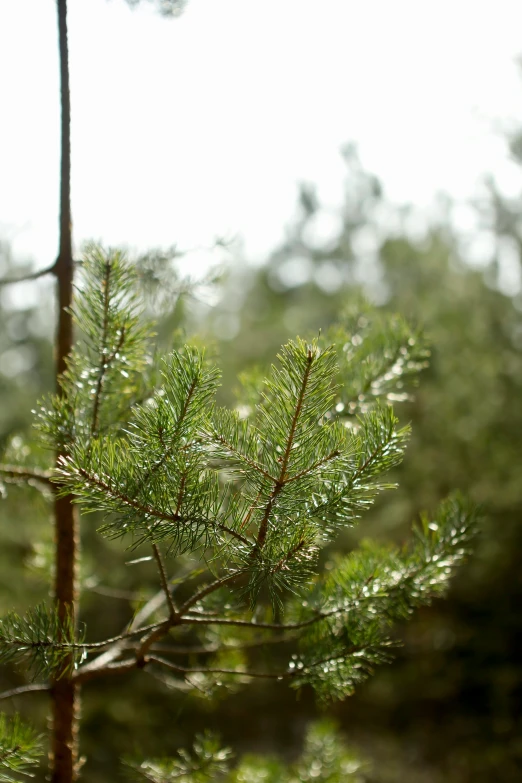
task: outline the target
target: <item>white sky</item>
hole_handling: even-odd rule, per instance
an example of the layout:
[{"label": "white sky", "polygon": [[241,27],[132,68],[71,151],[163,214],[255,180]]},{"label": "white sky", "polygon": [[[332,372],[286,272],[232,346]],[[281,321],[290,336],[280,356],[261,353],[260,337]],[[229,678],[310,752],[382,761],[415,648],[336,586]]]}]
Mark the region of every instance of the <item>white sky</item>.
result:
[{"label": "white sky", "polygon": [[[259,258],[274,246],[295,209],[297,181],[310,180],[319,183],[319,193],[331,206],[341,202],[343,168],[338,149],[348,141],[356,141],[364,165],[382,178],[388,198],[425,207],[441,189],[460,200],[472,196],[484,172],[492,171],[507,189],[517,190],[518,176],[510,166],[499,129],[522,121],[522,84],[514,60],[522,50],[522,2],[518,0],[212,0],[190,0],[182,18],[166,21],[147,5],[132,12],[122,0],[69,0],[73,160],[72,193],[75,242],[90,239],[142,248],[178,243],[183,247],[211,244],[215,236],[242,234],[249,255]],[[57,42],[55,0],[0,0],[0,67],[2,119],[0,123],[0,236],[10,238],[17,255],[43,267],[55,258],[57,245],[59,126]]]}]

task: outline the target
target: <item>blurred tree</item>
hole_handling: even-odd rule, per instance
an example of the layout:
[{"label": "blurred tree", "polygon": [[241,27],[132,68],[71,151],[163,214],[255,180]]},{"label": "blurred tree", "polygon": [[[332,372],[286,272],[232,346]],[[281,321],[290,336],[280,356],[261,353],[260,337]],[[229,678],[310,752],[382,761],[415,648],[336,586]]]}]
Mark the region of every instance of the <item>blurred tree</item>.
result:
[{"label": "blurred tree", "polygon": [[181,15],[185,9],[188,2],[188,0],[126,0],[129,6],[133,7],[137,7],[143,2],[150,2],[154,3],[161,14],[167,17],[177,17]]},{"label": "blurred tree", "polygon": [[264,757],[251,754],[242,758],[236,766],[232,767],[230,749],[220,747],[218,738],[208,734],[197,738],[191,754],[184,750],[179,751],[178,758],[156,760],[129,764],[137,783],[145,780],[154,783],[168,783],[175,780],[184,783],[205,783],[209,780],[224,783],[306,783],[311,780],[320,783],[370,783],[377,780],[370,772],[368,766],[353,754],[345,745],[335,726],[325,720],[309,727],[305,738],[302,756],[296,762],[289,764],[276,757]]}]

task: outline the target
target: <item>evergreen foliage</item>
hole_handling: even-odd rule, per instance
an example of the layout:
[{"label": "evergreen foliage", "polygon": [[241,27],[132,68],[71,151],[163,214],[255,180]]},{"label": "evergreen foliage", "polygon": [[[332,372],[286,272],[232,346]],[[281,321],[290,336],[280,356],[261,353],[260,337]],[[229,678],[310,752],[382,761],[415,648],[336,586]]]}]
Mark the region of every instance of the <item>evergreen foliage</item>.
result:
[{"label": "evergreen foliage", "polygon": [[212,780],[221,783],[305,783],[312,781],[319,783],[369,783],[368,768],[345,744],[333,724],[327,720],[311,725],[306,734],[302,755],[295,763],[287,764],[277,758],[249,754],[243,757],[235,767],[231,766],[232,755],[229,749],[220,747],[218,738],[208,734],[196,739],[191,753],[181,749],[178,759],[162,759],[135,764],[129,763],[137,782],[168,783],[175,780],[181,783],[205,783]]},{"label": "evergreen foliage", "polygon": [[[56,608],[40,605],[28,610],[24,617],[12,611],[0,619],[0,662],[25,660],[29,668],[35,677],[39,675],[50,676],[59,672],[62,676],[76,666],[83,656],[82,647],[82,639],[75,634],[74,622],[70,613],[63,622],[59,617]],[[68,668],[63,668],[65,662]]]},{"label": "evergreen foliage", "polygon": [[[166,611],[148,625],[130,624],[117,636],[94,643],[78,637],[72,613],[65,623],[44,607],[5,617],[0,626],[0,655],[5,661],[25,656],[35,673],[52,679],[56,672],[80,684],[91,679],[144,668],[163,669],[209,693],[233,681],[246,682],[255,677],[288,680],[293,687],[313,686],[320,701],[344,698],[381,663],[389,660],[394,643],[389,627],[443,592],[454,569],[464,557],[475,523],[475,510],[457,495],[446,501],[432,517],[423,517],[411,545],[398,550],[368,544],[348,556],[331,560],[320,554],[341,529],[355,525],[379,492],[391,486],[386,474],[401,461],[408,435],[394,415],[389,401],[404,395],[404,380],[424,367],[427,352],[420,335],[399,319],[372,319],[366,314],[309,342],[299,338],[286,344],[253,400],[251,383],[246,402],[233,411],[215,405],[220,373],[201,349],[188,345],[178,347],[159,363],[150,358],[151,329],[142,316],[136,293],[135,271],[120,254],[91,247],[86,255],[73,313],[81,335],[61,380],[62,392],[38,405],[38,426],[49,446],[63,455],[52,477],[58,495],[73,494],[84,511],[102,514],[101,535],[121,539],[130,547],[152,548]],[[152,780],[177,778],[197,781],[225,760],[211,738],[199,740],[193,756],[183,755],[158,777],[153,764],[139,769]],[[288,663],[268,659],[269,642],[279,642]],[[253,665],[249,649],[263,654]]]},{"label": "evergreen foliage", "polygon": [[16,783],[22,778],[32,777],[31,768],[38,764],[39,758],[42,753],[42,746],[41,739],[32,728],[22,722],[17,714],[12,719],[0,713],[0,782],[5,783]]},{"label": "evergreen foliage", "polygon": [[231,757],[231,751],[227,748],[221,748],[219,738],[208,732],[195,738],[191,752],[182,749],[178,751],[178,758],[172,759],[163,759],[138,763],[127,761],[127,766],[132,772],[132,778],[138,781],[151,781],[151,783],[169,783],[174,780],[183,783],[206,783],[206,781],[221,780],[228,771],[228,762]]}]

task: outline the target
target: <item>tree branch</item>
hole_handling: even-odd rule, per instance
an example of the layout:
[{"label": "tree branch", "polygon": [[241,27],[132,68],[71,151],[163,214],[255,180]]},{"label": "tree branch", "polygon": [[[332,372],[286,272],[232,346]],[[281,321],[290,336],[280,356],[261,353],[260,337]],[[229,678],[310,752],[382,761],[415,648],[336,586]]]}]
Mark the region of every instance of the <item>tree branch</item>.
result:
[{"label": "tree branch", "polygon": [[329,462],[339,456],[340,456],[340,450],[335,450],[322,459],[316,462],[307,468],[306,468],[297,474],[289,478],[285,482],[286,485],[297,480],[310,473],[314,470]]},{"label": "tree branch", "polygon": [[114,663],[112,662],[106,664],[102,667],[89,669],[85,667],[80,668],[72,677],[72,681],[77,684],[82,684],[87,681],[106,675],[123,674],[139,667],[136,658]]},{"label": "tree branch", "polygon": [[179,617],[185,622],[185,618],[181,618],[189,609],[201,600],[208,595],[233,581],[241,575],[241,572],[235,572],[227,576],[220,578],[200,589],[179,608],[178,613]]},{"label": "tree branch", "polygon": [[151,653],[160,653],[178,655],[204,655],[211,654],[225,650],[244,650],[292,641],[294,637],[284,636],[280,636],[282,637],[258,639],[239,644],[219,644],[204,646],[184,646],[154,645],[151,649]]},{"label": "tree branch", "polygon": [[243,462],[258,472],[271,482],[275,482],[278,480],[262,467],[262,465],[251,459],[237,449],[231,444],[221,435],[217,431],[213,430],[212,435],[218,442],[234,455],[241,462]]},{"label": "tree branch", "polygon": [[0,287],[23,282],[35,280],[47,275],[55,272],[56,262],[51,265],[43,269],[28,273],[19,277],[11,278],[6,278],[0,279]]},{"label": "tree branch", "polygon": [[12,698],[29,693],[36,692],[45,692],[50,690],[50,686],[47,684],[38,684],[35,683],[22,686],[0,693],[0,701]]},{"label": "tree branch", "polygon": [[[81,667],[80,672],[94,671],[98,672],[102,672],[103,668],[118,658],[124,652],[125,648],[124,642],[127,634],[130,635],[142,633],[147,630],[152,630],[155,625],[140,627],[139,626],[155,613],[163,604],[165,600],[165,595],[163,590],[159,590],[138,612],[128,625],[116,639],[115,643],[107,650],[89,663]],[[137,629],[133,631],[133,624],[139,625]]]},{"label": "tree branch", "polygon": [[151,655],[146,658],[146,663],[157,663],[180,674],[188,675],[197,673],[212,674],[220,674],[242,676],[257,678],[272,679],[281,679],[291,677],[298,673],[294,670],[276,673],[271,673],[247,670],[241,670],[201,667],[189,668],[176,665],[156,655]]},{"label": "tree branch", "polygon": [[168,579],[161,553],[156,543],[152,543],[152,547],[159,571],[162,588],[166,598],[169,609],[169,614],[171,619],[175,618],[177,612],[168,583]]},{"label": "tree branch", "polygon": [[29,467],[4,464],[0,464],[0,476],[5,480],[16,484],[18,481],[37,482],[45,485],[52,489],[54,488],[51,480],[52,472],[48,470],[44,470],[34,467]]},{"label": "tree branch", "polygon": [[319,614],[315,617],[309,619],[298,623],[281,624],[273,623],[260,623],[244,620],[220,617],[197,618],[193,616],[186,617],[182,617],[180,624],[199,625],[225,625],[255,629],[262,629],[278,631],[298,630],[309,626],[338,612],[331,612]]}]

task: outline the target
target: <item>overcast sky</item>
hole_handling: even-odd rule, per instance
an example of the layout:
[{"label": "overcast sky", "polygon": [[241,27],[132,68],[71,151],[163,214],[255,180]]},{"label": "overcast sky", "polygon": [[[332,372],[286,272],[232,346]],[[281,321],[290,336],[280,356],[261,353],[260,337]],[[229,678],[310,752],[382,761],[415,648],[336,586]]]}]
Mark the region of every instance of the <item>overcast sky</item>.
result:
[{"label": "overcast sky", "polygon": [[[211,244],[215,235],[243,235],[248,254],[258,259],[274,246],[295,209],[297,181],[316,181],[323,199],[332,206],[340,202],[343,168],[338,149],[349,140],[357,143],[364,166],[378,174],[390,199],[426,207],[442,189],[460,201],[471,197],[485,172],[492,171],[507,189],[516,190],[519,178],[509,163],[499,129],[522,122],[522,85],[514,59],[522,52],[522,1],[508,0],[190,0],[183,16],[175,21],[159,17],[146,2],[134,12],[121,0],[69,0],[72,107],[72,204],[76,245],[89,238],[141,248],[177,243],[185,247]],[[57,247],[59,128],[57,37],[54,0],[0,0],[0,64],[2,104],[0,139],[0,236],[10,239],[17,254],[43,266],[53,260]]]}]

